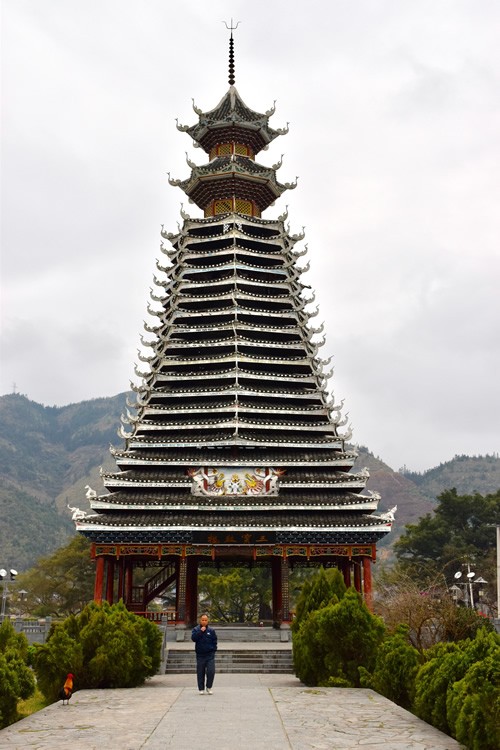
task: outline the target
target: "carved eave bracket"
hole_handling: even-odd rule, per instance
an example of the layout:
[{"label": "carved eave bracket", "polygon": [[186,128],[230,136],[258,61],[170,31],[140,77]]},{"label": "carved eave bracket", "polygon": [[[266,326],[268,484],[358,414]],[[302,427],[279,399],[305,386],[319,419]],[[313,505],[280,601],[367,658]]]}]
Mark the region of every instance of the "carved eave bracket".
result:
[{"label": "carved eave bracket", "polygon": [[195,103],[194,98],[192,98],[192,107],[194,111],[197,115],[201,117],[204,113],[203,112]]},{"label": "carved eave bracket", "polygon": [[170,172],[167,173],[168,177],[168,181],[170,185],[175,187],[180,186],[182,185],[184,181],[179,179],[171,178],[170,173]]},{"label": "carved eave bracket", "polygon": [[175,117],[176,127],[177,129],[182,132],[186,132],[189,130],[190,126],[180,124],[177,117],[176,119]]},{"label": "carved eave bracket", "polygon": [[353,432],[352,425],[349,425],[349,426],[345,434],[341,435],[340,433],[338,436],[343,442],[344,443],[350,440],[352,437]]},{"label": "carved eave bracket", "polygon": [[269,118],[275,114],[276,108],[276,101],[275,99],[271,108],[265,112],[265,117]]},{"label": "carved eave bracket", "polygon": [[[180,232],[176,233],[168,232],[164,229],[164,225],[162,223],[161,227],[161,231],[160,233],[163,238],[171,242],[172,242],[178,238],[180,234]],[[160,248],[164,247],[161,243]]]},{"label": "carved eave bracket", "polygon": [[289,130],[289,123],[288,121],[285,128],[280,128],[276,129],[276,131],[278,134],[279,135],[284,135],[288,134]]}]

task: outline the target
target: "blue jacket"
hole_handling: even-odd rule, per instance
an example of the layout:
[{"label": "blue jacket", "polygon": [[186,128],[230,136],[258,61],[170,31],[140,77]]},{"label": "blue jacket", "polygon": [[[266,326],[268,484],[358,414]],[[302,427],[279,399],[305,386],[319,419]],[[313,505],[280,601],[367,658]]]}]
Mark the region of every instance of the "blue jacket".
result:
[{"label": "blue jacket", "polygon": [[214,655],[217,650],[217,636],[215,630],[208,626],[205,631],[201,631],[201,626],[198,625],[193,628],[191,638],[195,643],[195,651],[197,655],[207,655],[213,653]]}]

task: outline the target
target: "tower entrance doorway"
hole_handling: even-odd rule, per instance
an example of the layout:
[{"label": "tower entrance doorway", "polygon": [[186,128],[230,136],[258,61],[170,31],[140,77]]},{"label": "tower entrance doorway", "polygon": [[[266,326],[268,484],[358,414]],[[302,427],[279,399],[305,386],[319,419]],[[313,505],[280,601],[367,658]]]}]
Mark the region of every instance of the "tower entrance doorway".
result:
[{"label": "tower entrance doorway", "polygon": [[[197,623],[200,607],[200,575],[237,568],[246,571],[256,568],[268,572],[268,596],[258,591],[245,592],[247,603],[255,602],[258,614],[267,611],[275,627],[288,627],[292,619],[290,588],[290,573],[296,567],[336,567],[342,572],[346,586],[354,586],[364,597],[367,604],[371,608],[371,564],[375,557],[375,546],[299,545],[246,546],[230,545],[198,547],[194,545],[176,545],[174,550],[171,545],[93,545],[93,555],[96,562],[96,572],[94,598],[97,602],[107,601],[111,604],[121,598],[131,611],[156,619],[148,610],[152,602],[168,591],[172,591],[171,602],[176,605],[169,608],[168,615],[170,620],[180,627],[189,627]],[[215,610],[209,605],[213,619],[219,619]],[[238,619],[243,609],[233,609]]]}]

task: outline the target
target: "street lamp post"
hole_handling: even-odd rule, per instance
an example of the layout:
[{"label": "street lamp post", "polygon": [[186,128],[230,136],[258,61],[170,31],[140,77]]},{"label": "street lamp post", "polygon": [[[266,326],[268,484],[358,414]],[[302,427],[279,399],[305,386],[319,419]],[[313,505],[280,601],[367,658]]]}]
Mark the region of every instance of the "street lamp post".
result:
[{"label": "street lamp post", "polygon": [[466,581],[462,582],[461,579],[463,575],[462,571],[458,571],[453,575],[456,582],[451,588],[452,596],[456,604],[457,602],[459,589],[457,585],[458,584],[464,587],[464,596],[465,606],[475,609],[475,606],[473,590],[473,584],[478,584],[480,587],[478,593],[480,601],[483,593],[481,586],[487,583],[484,578],[481,577],[475,578],[475,572],[471,571],[469,562],[467,564]]},{"label": "street lamp post", "polygon": [[[8,590],[7,574],[6,570],[2,568],[0,571],[0,578],[3,583],[2,602],[0,620],[2,623],[6,614],[6,606]],[[18,572],[14,569],[10,569],[9,573],[10,575],[10,581],[14,582]]]},{"label": "street lamp post", "polygon": [[497,632],[500,632],[500,523],[496,523],[491,524],[486,524],[491,527],[496,527],[496,585],[497,607],[497,616],[495,620],[495,625]]},{"label": "street lamp post", "polygon": [[497,523],[496,530],[496,536],[497,558],[497,622],[500,622],[500,525]]}]

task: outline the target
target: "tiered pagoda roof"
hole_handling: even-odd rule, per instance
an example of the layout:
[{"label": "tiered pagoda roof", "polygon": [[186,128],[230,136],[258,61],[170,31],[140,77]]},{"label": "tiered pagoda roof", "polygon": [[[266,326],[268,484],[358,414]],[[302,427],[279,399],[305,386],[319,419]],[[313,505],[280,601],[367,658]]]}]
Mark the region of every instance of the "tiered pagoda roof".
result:
[{"label": "tiered pagoda roof", "polygon": [[178,129],[188,133],[196,144],[203,148],[208,155],[222,143],[240,143],[246,145],[255,156],[258,152],[265,148],[278,136],[287,133],[288,129],[274,129],[269,126],[269,117],[275,113],[275,106],[264,114],[256,112],[247,106],[241,98],[235,87],[231,85],[228,91],[214,109],[205,113],[194,105],[194,110],[199,116],[199,121],[192,126],[177,125]]},{"label": "tiered pagoda roof", "polygon": [[306,251],[297,247],[304,234],[292,235],[286,225],[287,215],[265,220],[259,216],[290,184],[281,185],[275,177],[279,164],[266,168],[255,163],[254,156],[285,130],[273,130],[268,124],[274,109],[262,115],[248,108],[233,85],[214,110],[204,113],[196,108],[199,118],[195,126],[179,126],[211,157],[207,165],[194,166],[187,180],[172,180],[205,212],[204,218],[192,218],[182,211],[183,225],[176,234],[161,232],[171,247],[161,246],[166,261],[157,264],[159,274],[149,310],[155,322],[145,326],[147,337],[141,340],[150,353],[139,357],[145,367],[129,408],[120,432],[125,447],[111,449],[118,468],[102,473],[106,492],[91,499],[92,514],[77,522],[77,529],[95,542],[197,543],[224,531],[239,541],[264,537],[283,544],[373,544],[390,530],[390,522],[375,514],[380,496],[365,490],[368,471],[352,471],[356,453],[346,445],[351,435],[341,408],[328,397],[329,362],[319,357],[322,328],[312,326],[314,296],[302,279],[301,257]]}]

